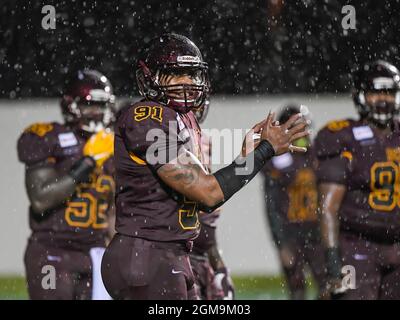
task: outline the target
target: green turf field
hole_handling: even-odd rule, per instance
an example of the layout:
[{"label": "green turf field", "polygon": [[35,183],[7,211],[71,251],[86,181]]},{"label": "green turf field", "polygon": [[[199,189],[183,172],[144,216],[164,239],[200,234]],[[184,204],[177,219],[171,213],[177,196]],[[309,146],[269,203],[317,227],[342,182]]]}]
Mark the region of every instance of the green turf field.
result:
[{"label": "green turf field", "polygon": [[11,276],[10,277],[0,276],[0,299],[28,299],[25,284],[25,280],[23,277]]},{"label": "green turf field", "polygon": [[[282,277],[249,276],[235,276],[233,279],[236,289],[237,299],[262,299],[266,300],[271,299],[287,299],[286,287]],[[0,299],[28,299],[27,295],[24,278],[15,276],[5,277],[0,275]],[[311,281],[306,281],[310,290],[308,290],[308,298],[310,299],[314,298],[316,291]]]}]

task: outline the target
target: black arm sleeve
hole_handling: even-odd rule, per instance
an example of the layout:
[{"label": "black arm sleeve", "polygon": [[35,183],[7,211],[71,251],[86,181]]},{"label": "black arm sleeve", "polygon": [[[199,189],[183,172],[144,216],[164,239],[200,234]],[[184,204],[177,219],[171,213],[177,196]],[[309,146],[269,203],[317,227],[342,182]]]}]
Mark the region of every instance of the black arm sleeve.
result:
[{"label": "black arm sleeve", "polygon": [[267,140],[262,140],[255,150],[245,157],[238,161],[238,159],[228,166],[217,171],[214,175],[219,184],[224,196],[224,200],[212,208],[206,207],[201,207],[201,210],[210,213],[227,201],[237,192],[256,176],[256,175],[263,167],[266,162],[276,154],[271,144]]},{"label": "black arm sleeve", "polygon": [[283,192],[278,182],[274,179],[266,177],[265,190],[265,203],[266,207],[267,217],[272,235],[275,242],[279,248],[285,241],[285,222],[282,216],[279,211],[279,206],[278,199],[280,199],[280,193]]},{"label": "black arm sleeve", "polygon": [[77,184],[87,180],[91,172],[95,166],[95,161],[88,157],[84,157],[76,162],[72,167],[69,173],[63,175],[59,175],[53,166],[40,164],[28,167],[25,174],[25,183],[27,192],[33,212],[38,214],[42,214],[47,210],[54,208],[66,201],[74,192]]}]

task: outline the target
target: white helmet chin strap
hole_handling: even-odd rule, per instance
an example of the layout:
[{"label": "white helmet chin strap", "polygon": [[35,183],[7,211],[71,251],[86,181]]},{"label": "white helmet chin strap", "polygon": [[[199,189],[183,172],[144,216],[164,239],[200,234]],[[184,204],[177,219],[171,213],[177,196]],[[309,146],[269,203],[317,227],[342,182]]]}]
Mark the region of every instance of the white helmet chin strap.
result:
[{"label": "white helmet chin strap", "polygon": [[97,121],[97,122],[92,120],[92,121],[89,122],[89,124],[82,125],[82,130],[92,133],[96,133],[104,129],[106,129],[101,121]]},{"label": "white helmet chin strap", "polygon": [[384,123],[392,119],[394,117],[390,114],[386,114],[372,113],[372,118],[382,123]]}]

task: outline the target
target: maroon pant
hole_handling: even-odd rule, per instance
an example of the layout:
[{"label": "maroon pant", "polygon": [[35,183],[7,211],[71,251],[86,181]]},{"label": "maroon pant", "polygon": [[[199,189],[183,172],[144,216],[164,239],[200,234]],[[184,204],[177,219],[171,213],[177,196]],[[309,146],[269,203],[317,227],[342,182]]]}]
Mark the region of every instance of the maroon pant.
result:
[{"label": "maroon pant", "polygon": [[293,259],[291,265],[285,265],[282,261],[282,264],[289,290],[290,298],[293,300],[301,300],[305,299],[305,268],[308,266],[316,282],[320,292],[325,287],[326,279],[326,274],[324,258],[324,250],[322,245],[318,243],[296,243],[292,241],[288,245],[293,255]]},{"label": "maroon pant", "polygon": [[[74,300],[91,299],[92,287],[92,264],[89,252],[62,249],[50,247],[34,241],[29,241],[24,258],[28,291],[30,299],[37,300]],[[55,283],[55,288],[49,286],[51,280],[47,281],[45,276],[50,276],[49,266],[54,267]]]},{"label": "maroon pant", "polygon": [[343,265],[352,265],[355,269],[355,276],[356,289],[351,289],[346,292],[342,299],[351,300],[355,300],[400,299],[400,243],[389,244],[385,244],[367,240],[350,233],[341,232],[340,237],[340,247],[343,261]]},{"label": "maroon pant", "polygon": [[115,299],[150,300],[177,300],[196,299],[198,298],[194,284],[194,276],[190,264],[188,254],[190,250],[181,243],[165,243],[152,241],[116,234],[107,248],[102,261],[102,275],[104,284],[111,297]]}]

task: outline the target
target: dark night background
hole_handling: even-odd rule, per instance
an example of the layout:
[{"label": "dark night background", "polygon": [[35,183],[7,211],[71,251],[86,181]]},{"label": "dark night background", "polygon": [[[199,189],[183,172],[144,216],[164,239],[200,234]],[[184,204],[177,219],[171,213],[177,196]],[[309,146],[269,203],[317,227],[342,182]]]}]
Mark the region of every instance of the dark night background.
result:
[{"label": "dark night background", "polygon": [[[66,74],[82,67],[96,68],[105,73],[113,82],[117,95],[137,95],[134,75],[136,57],[151,38],[163,32],[176,32],[189,36],[200,48],[209,65],[214,94],[290,93],[301,92],[344,92],[349,90],[351,70],[355,64],[378,58],[384,58],[394,63],[399,64],[398,52],[400,43],[399,29],[400,1],[377,1],[301,0],[259,0],[231,1],[225,0],[203,1],[180,1],[176,0],[160,1],[121,0],[117,1],[18,1],[0,0],[0,97],[7,98],[46,96],[59,96]],[[341,24],[343,16],[340,9],[347,4],[354,5],[356,9],[357,29],[344,33]],[[57,14],[56,30],[44,30],[41,26],[42,16],[41,9],[44,4],[54,4]]]}]

